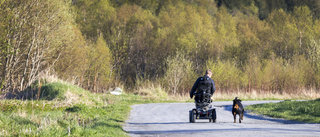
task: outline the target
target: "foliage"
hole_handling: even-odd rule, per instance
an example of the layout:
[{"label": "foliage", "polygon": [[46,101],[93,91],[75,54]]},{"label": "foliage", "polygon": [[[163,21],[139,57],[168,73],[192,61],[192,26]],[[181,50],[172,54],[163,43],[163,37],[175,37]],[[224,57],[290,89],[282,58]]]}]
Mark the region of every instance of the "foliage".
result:
[{"label": "foliage", "polygon": [[102,37],[103,36],[100,36],[94,46],[92,46],[88,55],[89,64],[88,65],[88,69],[86,73],[86,78],[87,78],[85,82],[88,83],[87,87],[91,87],[90,85],[94,86],[93,87],[92,91],[94,92],[98,92],[97,90],[104,85],[105,87],[110,82],[111,76],[112,76],[110,71],[111,61],[111,55],[110,50],[108,46]]},{"label": "foliage", "polygon": [[87,38],[97,40],[95,39],[99,38],[99,33],[102,32],[105,36],[109,36],[105,34],[108,34],[107,29],[110,28],[113,23],[112,22],[115,18],[115,10],[111,5],[108,0],[96,0],[92,1],[82,0],[77,0],[79,1],[74,2],[72,7],[73,7],[76,13],[76,17],[75,20],[80,27],[81,32],[87,37]]},{"label": "foliage", "polygon": [[266,115],[277,118],[285,118],[285,119],[298,121],[312,123],[320,123],[320,119],[319,114],[320,114],[319,109],[320,101],[318,98],[317,100],[301,101],[285,101],[278,103],[273,103],[259,104],[248,106],[244,109],[250,110],[255,113]]},{"label": "foliage", "polygon": [[[160,0],[149,1],[145,0],[64,0],[52,1],[28,0],[24,1],[2,0],[0,7],[0,45],[0,86],[1,90],[9,94],[24,90],[39,78],[43,73],[50,73],[93,92],[107,92],[115,87],[120,86],[132,91],[138,88],[140,82],[153,81],[158,85],[168,93],[188,93],[193,83],[194,79],[203,74],[203,70],[210,68],[214,69],[214,79],[221,90],[228,90],[233,92],[237,89],[243,91],[270,91],[281,94],[285,92],[298,93],[303,89],[319,89],[320,84],[319,67],[317,56],[317,42],[320,37],[319,2],[314,0],[307,1],[285,0],[272,1],[262,0],[241,0],[237,1],[223,0]],[[171,82],[169,77],[172,72],[168,60],[173,60],[176,55],[181,53],[188,58],[187,65],[192,67],[185,70],[186,75]],[[185,66],[177,64],[177,67]]]},{"label": "foliage", "polygon": [[4,46],[1,53],[1,69],[3,73],[1,74],[2,82],[1,86],[3,91],[7,91],[22,90],[36,80],[41,72],[50,70],[59,58],[63,49],[68,45],[72,43],[74,39],[73,36],[74,22],[68,18],[72,18],[72,14],[70,12],[70,3],[61,0],[57,1],[51,1],[53,0],[46,1],[30,0],[18,2],[9,0],[4,2],[1,6],[6,7],[6,10],[1,15],[4,20],[3,28],[4,32],[1,36],[1,42]]},{"label": "foliage", "polygon": [[74,33],[73,37],[70,39],[73,39],[73,43],[69,45],[68,44],[62,52],[60,58],[56,63],[54,67],[54,70],[61,79],[72,81],[80,86],[85,76],[84,75],[85,72],[88,68],[89,59],[88,58],[89,52],[89,48],[88,44],[85,39],[82,35],[81,31],[78,29],[73,29]]},{"label": "foliage", "polygon": [[185,85],[182,84],[188,84],[183,82],[187,82],[192,76],[192,66],[191,61],[187,59],[187,58],[182,52],[178,52],[175,56],[171,57],[168,57],[166,61],[167,69],[167,70],[164,77],[164,81],[166,81],[169,89],[172,93],[172,94],[176,94],[179,90],[183,89]]},{"label": "foliage", "polygon": [[237,67],[235,61],[222,61],[218,60],[217,62],[211,61],[213,60],[208,60],[206,68],[211,69],[213,74],[211,78],[215,81],[216,87],[219,90],[234,90],[243,86],[244,84],[246,79],[243,75],[241,71]]}]

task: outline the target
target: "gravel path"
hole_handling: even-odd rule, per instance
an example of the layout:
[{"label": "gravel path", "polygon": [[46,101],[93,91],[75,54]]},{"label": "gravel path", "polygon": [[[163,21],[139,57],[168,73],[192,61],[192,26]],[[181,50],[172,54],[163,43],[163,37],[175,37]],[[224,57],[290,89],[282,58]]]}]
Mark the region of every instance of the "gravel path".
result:
[{"label": "gravel path", "polygon": [[[137,137],[142,136],[171,137],[219,136],[230,136],[234,137],[245,136],[252,136],[256,137],[263,136],[311,136],[320,136],[320,124],[308,124],[280,119],[275,119],[263,116],[252,114],[245,112],[243,123],[233,123],[233,116],[231,113],[232,101],[224,101],[222,102],[213,102],[213,104],[216,108],[217,114],[217,123],[209,123],[209,120],[196,120],[196,123],[189,123],[189,111],[194,107],[194,103],[163,103],[149,104],[133,105],[129,119],[126,122],[123,126],[124,130],[128,132],[130,136]],[[273,102],[280,102],[278,101],[244,101],[241,103],[245,106],[255,104]]]}]

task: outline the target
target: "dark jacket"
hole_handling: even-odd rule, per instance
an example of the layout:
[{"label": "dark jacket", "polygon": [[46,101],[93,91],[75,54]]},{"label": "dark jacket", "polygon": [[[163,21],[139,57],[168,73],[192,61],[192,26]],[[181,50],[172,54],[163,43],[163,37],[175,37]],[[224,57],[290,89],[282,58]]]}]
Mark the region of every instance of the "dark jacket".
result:
[{"label": "dark jacket", "polygon": [[[194,94],[195,94],[197,89],[198,89],[199,82],[201,77],[199,77],[194,84],[190,92],[190,98],[192,98]],[[206,74],[205,76],[202,77],[204,78],[208,78],[209,77],[210,80],[212,85],[210,90],[211,96],[214,94],[215,90],[216,90],[214,81],[208,76]]]}]

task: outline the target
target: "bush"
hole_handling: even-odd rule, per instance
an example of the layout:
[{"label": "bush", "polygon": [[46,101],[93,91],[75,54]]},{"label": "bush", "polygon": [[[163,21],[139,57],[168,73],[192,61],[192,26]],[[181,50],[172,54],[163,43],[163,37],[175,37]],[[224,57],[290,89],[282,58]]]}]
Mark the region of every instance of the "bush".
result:
[{"label": "bush", "polygon": [[186,56],[183,52],[177,52],[175,56],[169,57],[166,59],[166,63],[167,67],[166,72],[164,78],[164,84],[168,87],[169,91],[173,94],[180,93],[184,93],[184,90],[188,90],[192,87],[190,87],[191,84],[189,83],[194,81],[190,81],[190,80],[193,75],[192,63]]},{"label": "bush", "polygon": [[264,63],[266,64],[262,71],[262,77],[261,79],[263,87],[264,85],[265,90],[280,91],[282,92],[285,91],[295,92],[300,90],[304,87],[308,87],[314,82],[310,81],[310,78],[314,77],[314,73],[310,65],[303,56],[296,56],[291,60],[287,61],[281,58],[279,58],[268,60]]},{"label": "bush", "polygon": [[219,60],[216,62],[210,60],[205,64],[207,64],[206,67],[212,70],[212,74],[213,73],[211,78],[215,81],[216,87],[217,89],[222,90],[231,90],[243,87],[245,84],[247,79],[245,75],[244,76],[241,70],[237,68],[235,61],[231,61],[229,60],[225,61],[221,61]]}]

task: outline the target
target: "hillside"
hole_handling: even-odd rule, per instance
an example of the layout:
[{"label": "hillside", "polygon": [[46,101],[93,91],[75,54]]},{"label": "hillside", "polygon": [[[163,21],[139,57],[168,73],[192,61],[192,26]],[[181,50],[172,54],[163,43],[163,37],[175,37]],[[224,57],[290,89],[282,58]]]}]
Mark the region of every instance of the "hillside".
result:
[{"label": "hillside", "polygon": [[219,0],[152,0],[50,0],[46,1],[32,0],[21,1],[9,0],[0,0],[0,43],[1,47],[0,60],[0,89],[3,94],[11,94],[18,91],[23,91],[45,74],[55,75],[64,80],[69,81],[93,93],[105,93],[118,86],[123,87],[130,93],[137,93],[141,88],[150,89],[156,87],[170,95],[181,95],[188,93],[196,78],[203,75],[205,69],[211,69],[218,91],[225,93],[243,93],[303,95],[312,92],[311,98],[317,98],[320,81],[320,53],[319,40],[320,36],[319,1],[315,0],[298,1],[294,0],[241,0],[237,1]]}]

